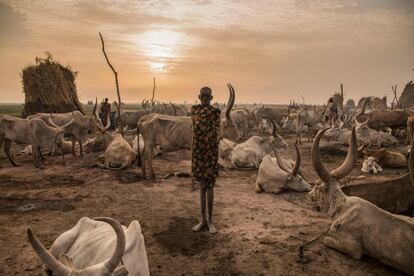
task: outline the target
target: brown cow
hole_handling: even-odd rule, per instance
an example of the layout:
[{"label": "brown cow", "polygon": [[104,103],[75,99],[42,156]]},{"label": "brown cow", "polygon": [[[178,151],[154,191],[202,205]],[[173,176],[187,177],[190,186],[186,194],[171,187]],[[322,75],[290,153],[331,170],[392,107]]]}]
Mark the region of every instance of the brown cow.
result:
[{"label": "brown cow", "polygon": [[369,157],[370,156],[375,157],[378,161],[379,165],[383,168],[403,168],[407,167],[406,157],[402,154],[401,153],[387,150],[387,149],[382,148],[380,149],[365,149],[363,152],[365,158]]}]

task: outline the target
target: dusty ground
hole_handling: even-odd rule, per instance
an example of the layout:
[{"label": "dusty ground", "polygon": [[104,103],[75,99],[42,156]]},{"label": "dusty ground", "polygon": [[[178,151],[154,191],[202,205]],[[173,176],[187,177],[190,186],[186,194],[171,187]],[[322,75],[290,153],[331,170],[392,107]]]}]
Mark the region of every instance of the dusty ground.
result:
[{"label": "dusty ground", "polygon": [[[121,172],[114,172],[93,167],[98,154],[90,154],[83,158],[66,155],[66,166],[62,165],[61,157],[48,157],[45,170],[34,169],[30,157],[15,157],[22,167],[12,168],[2,152],[0,158],[0,204],[0,275],[39,275],[42,267],[27,241],[24,228],[30,226],[45,246],[49,247],[60,234],[74,226],[81,217],[110,216],[127,225],[135,219],[140,222],[145,240],[151,275],[308,275],[313,274],[334,275],[400,275],[396,271],[366,256],[357,261],[324,246],[320,239],[304,247],[304,258],[298,258],[299,246],[318,237],[328,229],[330,222],[325,213],[303,193],[286,193],[279,195],[254,193],[255,171],[221,171],[215,191],[214,223],[219,231],[215,236],[206,232],[194,233],[190,230],[199,220],[199,193],[191,191],[191,182],[189,178],[175,176],[167,179],[159,179],[154,183],[139,178],[140,168],[133,167]],[[185,171],[190,172],[190,151],[185,150],[167,154],[155,160],[155,169],[159,177],[171,172]],[[302,173],[309,182],[317,180],[310,163],[310,142],[301,146],[302,156]],[[343,160],[346,147],[341,150],[329,149],[324,156],[330,167],[335,167]],[[398,174],[404,171],[386,171],[386,174]],[[358,168],[351,175],[359,175]]]}]

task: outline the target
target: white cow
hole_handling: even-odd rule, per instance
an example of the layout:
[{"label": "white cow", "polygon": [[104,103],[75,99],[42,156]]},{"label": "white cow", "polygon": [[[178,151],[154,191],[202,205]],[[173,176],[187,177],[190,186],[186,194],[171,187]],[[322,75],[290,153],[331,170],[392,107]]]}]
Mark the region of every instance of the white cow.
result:
[{"label": "white cow", "polygon": [[368,157],[364,159],[362,166],[361,171],[365,173],[376,174],[379,172],[380,172],[383,170],[379,164],[377,163],[378,161],[375,157],[371,156]]},{"label": "white cow", "polygon": [[297,157],[294,165],[292,159],[282,159],[279,155],[276,149],[272,146],[273,151],[276,158],[272,158],[270,155],[266,155],[260,165],[258,175],[256,182],[256,192],[266,192],[279,194],[285,190],[292,190],[300,192],[310,191],[310,185],[299,174],[300,165],[301,161],[300,152],[296,144],[295,145],[296,153]]},{"label": "white cow", "polygon": [[48,252],[33,234],[30,228],[27,229],[28,238],[32,247],[40,259],[45,264],[47,272],[53,271],[54,274],[60,276],[72,275],[87,276],[107,276],[111,275],[122,276],[126,275],[133,276],[145,276],[149,275],[149,270],[144,240],[139,222],[135,220],[130,223],[128,227],[122,226],[116,221],[110,218],[99,218],[91,219],[83,216],[73,228],[60,235],[55,241]]},{"label": "white cow", "polygon": [[98,135],[97,140],[102,140],[106,151],[99,157],[105,159],[103,164],[98,164],[99,167],[114,170],[120,170],[129,167],[136,158],[136,154],[129,143],[123,138],[121,134],[117,133],[109,133],[108,130],[111,124],[110,119],[108,113],[107,126],[103,127],[100,121],[98,124],[97,120],[98,116],[95,117],[93,121],[99,131]]}]

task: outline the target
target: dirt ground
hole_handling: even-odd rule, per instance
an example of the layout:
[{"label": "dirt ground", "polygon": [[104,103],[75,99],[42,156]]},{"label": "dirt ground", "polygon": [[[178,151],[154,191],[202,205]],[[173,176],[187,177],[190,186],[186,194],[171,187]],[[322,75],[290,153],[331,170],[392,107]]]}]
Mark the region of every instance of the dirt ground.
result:
[{"label": "dirt ground", "polygon": [[[299,256],[299,246],[320,236],[329,229],[330,221],[324,211],[304,193],[287,192],[280,195],[254,193],[254,187],[257,171],[241,171],[231,170],[221,171],[215,189],[214,222],[219,232],[212,236],[206,230],[200,233],[194,233],[190,230],[199,220],[199,193],[192,191],[190,178],[174,176],[166,179],[161,177],[172,172],[190,172],[190,151],[185,150],[166,154],[156,158],[154,165],[158,178],[156,182],[140,179],[141,170],[135,166],[120,172],[104,170],[93,166],[98,154],[89,154],[83,158],[66,155],[66,166],[63,166],[61,157],[47,157],[46,170],[34,169],[31,157],[15,156],[20,167],[12,167],[2,152],[0,156],[0,216],[0,275],[41,275],[41,265],[27,241],[25,229],[30,226],[43,244],[48,248],[61,233],[73,227],[81,217],[109,216],[126,225],[137,219],[141,225],[145,241],[151,275],[367,275],[400,275],[397,271],[365,256],[360,260],[354,260],[343,254],[323,246],[321,239],[303,247],[303,257]],[[300,147],[302,154],[302,174],[312,184],[317,178],[310,163],[310,143],[305,143]],[[324,159],[330,168],[338,166],[346,153],[346,147],[335,148],[331,146],[324,151]],[[359,175],[360,161],[350,176]],[[385,170],[385,174],[395,175],[404,172]]]}]

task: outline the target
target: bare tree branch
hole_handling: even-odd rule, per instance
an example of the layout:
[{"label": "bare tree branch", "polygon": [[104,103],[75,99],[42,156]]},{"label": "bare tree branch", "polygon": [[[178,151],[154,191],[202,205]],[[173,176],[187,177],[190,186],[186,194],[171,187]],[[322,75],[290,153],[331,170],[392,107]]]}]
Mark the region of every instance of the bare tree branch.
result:
[{"label": "bare tree branch", "polygon": [[121,115],[121,99],[119,90],[118,75],[117,71],[114,68],[110,62],[107,55],[105,51],[104,40],[100,32],[99,31],[99,35],[101,40],[102,46],[102,50],[107,63],[113,72],[114,73],[116,86],[118,101],[117,110],[118,108],[118,127],[121,134],[123,137],[123,125]]},{"label": "bare tree branch", "polygon": [[154,102],[155,92],[156,87],[155,82],[155,77],[153,77],[153,85],[152,100],[151,101],[153,106],[154,106]]}]

